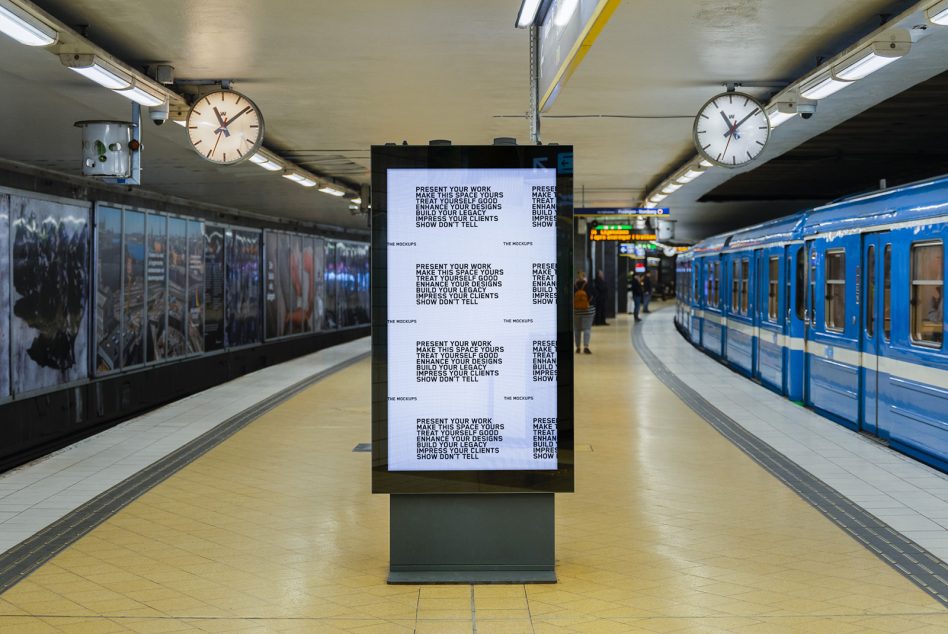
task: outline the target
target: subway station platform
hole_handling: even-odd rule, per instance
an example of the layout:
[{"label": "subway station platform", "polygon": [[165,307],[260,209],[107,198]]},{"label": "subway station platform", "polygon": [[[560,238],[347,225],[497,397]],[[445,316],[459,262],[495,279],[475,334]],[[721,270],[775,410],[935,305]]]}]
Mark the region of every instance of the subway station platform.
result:
[{"label": "subway station platform", "polygon": [[0,562],[0,632],[948,632],[948,597],[943,593],[948,547],[948,477],[783,400],[699,353],[676,333],[667,307],[634,326],[624,315],[593,331],[592,354],[576,356],[576,493],[556,496],[557,585],[387,586],[388,497],[370,495],[369,453],[354,450],[369,440],[369,364],[365,340],[270,368],[164,408],[0,477],[0,530],[6,550]]}]

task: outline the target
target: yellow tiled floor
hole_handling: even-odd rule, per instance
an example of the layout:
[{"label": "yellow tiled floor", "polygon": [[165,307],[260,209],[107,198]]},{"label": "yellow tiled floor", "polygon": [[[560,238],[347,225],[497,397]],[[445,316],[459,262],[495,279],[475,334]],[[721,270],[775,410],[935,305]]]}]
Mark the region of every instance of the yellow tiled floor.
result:
[{"label": "yellow tiled floor", "polygon": [[632,352],[628,324],[623,317],[610,326],[593,329],[592,355],[577,356],[577,444],[577,494],[557,496],[558,584],[545,586],[386,586],[388,499],[369,494],[369,454],[351,452],[354,444],[369,440],[369,365],[367,361],[330,377],[272,411],[136,501],[0,597],[0,632],[473,632],[762,632],[948,632],[948,611],[864,549],[727,442],[669,393]]}]

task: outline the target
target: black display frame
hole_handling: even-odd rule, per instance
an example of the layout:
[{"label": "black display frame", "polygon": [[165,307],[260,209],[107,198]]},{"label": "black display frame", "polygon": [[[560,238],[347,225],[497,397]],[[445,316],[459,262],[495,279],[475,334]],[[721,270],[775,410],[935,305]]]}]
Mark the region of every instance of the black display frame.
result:
[{"label": "black display frame", "polygon": [[[372,361],[372,492],[388,494],[574,492],[574,438],[572,297],[573,201],[573,146],[406,146],[372,146],[371,275]],[[556,223],[557,325],[557,470],[413,471],[388,471],[388,368],[387,251],[388,169],[501,169],[556,168],[557,212]]]}]

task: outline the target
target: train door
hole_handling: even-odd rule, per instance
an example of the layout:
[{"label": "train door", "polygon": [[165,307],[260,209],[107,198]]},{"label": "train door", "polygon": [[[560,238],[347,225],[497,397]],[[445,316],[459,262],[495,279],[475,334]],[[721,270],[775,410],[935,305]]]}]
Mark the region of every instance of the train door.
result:
[{"label": "train door", "polygon": [[891,248],[889,232],[863,234],[862,246],[863,268],[860,293],[862,298],[861,306],[862,310],[860,333],[861,344],[862,414],[860,421],[860,430],[878,436],[879,414],[879,360],[882,355],[886,336],[884,308],[884,290],[887,282],[886,267]]},{"label": "train door", "polygon": [[786,317],[783,330],[785,354],[784,361],[784,392],[790,400],[801,402],[804,398],[804,330],[806,326],[806,314],[807,270],[808,266],[807,247],[801,243],[788,245],[785,254],[785,285],[786,291],[784,304]]},{"label": "train door", "polygon": [[861,405],[859,396],[860,380],[860,299],[857,292],[861,255],[861,240],[859,235],[842,235],[812,240],[810,247],[809,311],[810,315],[806,345],[807,369],[806,373],[807,403],[844,425],[854,428],[858,427]]},{"label": "train door", "polygon": [[768,268],[766,264],[765,250],[758,249],[754,251],[755,267],[754,304],[753,314],[754,338],[754,354],[752,374],[755,378],[760,378],[761,345],[761,327],[765,319],[767,307],[767,300]]}]

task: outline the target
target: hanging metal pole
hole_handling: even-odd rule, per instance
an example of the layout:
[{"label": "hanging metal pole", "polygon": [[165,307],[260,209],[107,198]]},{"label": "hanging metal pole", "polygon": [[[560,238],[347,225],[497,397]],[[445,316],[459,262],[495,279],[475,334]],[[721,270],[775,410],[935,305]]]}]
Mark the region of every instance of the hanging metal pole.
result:
[{"label": "hanging metal pole", "polygon": [[540,135],[539,90],[539,26],[533,25],[529,27],[530,33],[530,108],[529,112],[530,124],[530,143],[537,145],[541,144]]}]

